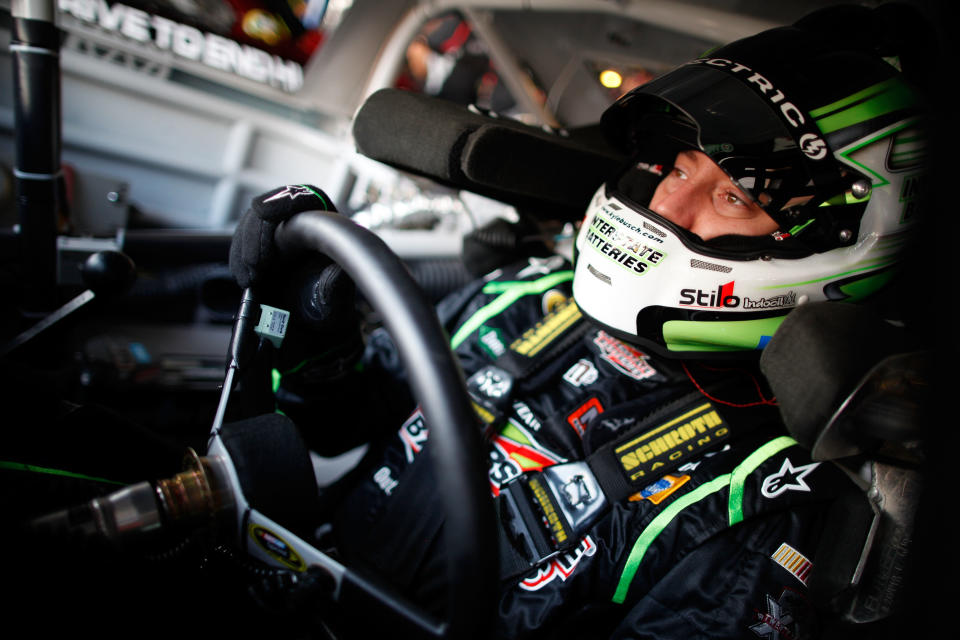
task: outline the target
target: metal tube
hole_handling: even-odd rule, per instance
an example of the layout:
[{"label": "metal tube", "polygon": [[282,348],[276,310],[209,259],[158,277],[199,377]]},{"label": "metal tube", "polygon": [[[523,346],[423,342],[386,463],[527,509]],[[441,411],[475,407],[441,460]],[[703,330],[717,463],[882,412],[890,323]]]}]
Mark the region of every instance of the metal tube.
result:
[{"label": "metal tube", "polygon": [[61,139],[61,105],[59,47],[59,31],[55,24],[55,6],[53,0],[15,0],[12,4],[13,31],[10,48],[13,60],[15,155],[14,178],[18,215],[22,278],[27,299],[24,304],[37,310],[52,308],[55,304],[57,223],[63,204],[59,195]]}]

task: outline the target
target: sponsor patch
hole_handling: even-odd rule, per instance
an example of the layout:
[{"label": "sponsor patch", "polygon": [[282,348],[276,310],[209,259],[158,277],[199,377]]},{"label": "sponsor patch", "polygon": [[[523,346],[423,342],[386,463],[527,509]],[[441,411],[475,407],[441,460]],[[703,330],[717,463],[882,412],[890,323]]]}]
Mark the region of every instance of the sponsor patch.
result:
[{"label": "sponsor patch", "polygon": [[670,496],[682,486],[690,479],[689,475],[676,476],[667,474],[655,482],[649,485],[639,492],[629,497],[629,501],[636,502],[643,500],[648,500],[654,504],[659,504]]},{"label": "sponsor patch", "polygon": [[672,470],[689,459],[703,453],[706,448],[711,448],[729,436],[729,427],[710,402],[703,402],[653,428],[645,433],[614,448],[614,453],[629,481],[633,482]]},{"label": "sponsor patch", "polygon": [[582,358],[563,374],[563,380],[577,388],[592,384],[598,379],[599,373],[593,362],[584,358]]},{"label": "sponsor patch", "polygon": [[603,413],[603,408],[600,402],[595,396],[590,399],[567,416],[567,421],[577,434],[582,438],[589,423],[598,416]]},{"label": "sponsor patch", "polygon": [[807,579],[812,568],[812,562],[801,553],[786,543],[782,543],[778,549],[771,557],[774,561],[805,585],[807,584]]},{"label": "sponsor patch", "polygon": [[259,524],[251,524],[249,528],[249,535],[264,552],[284,565],[296,571],[303,571],[307,568],[305,563],[291,546],[280,536]]},{"label": "sponsor patch", "polygon": [[504,370],[492,365],[487,365],[476,372],[467,379],[467,389],[473,404],[473,408],[485,426],[486,437],[491,437],[496,428],[504,421],[511,405],[511,396],[513,385],[513,377]]},{"label": "sponsor patch", "polygon": [[491,491],[494,496],[498,495],[501,486],[525,472],[541,470],[554,464],[566,462],[565,458],[550,451],[538,443],[531,433],[511,419],[506,424],[502,431],[492,439],[490,452],[488,473],[491,486]]},{"label": "sponsor patch", "polygon": [[794,467],[789,458],[785,458],[779,471],[764,478],[761,488],[762,495],[767,498],[776,498],[788,491],[810,492],[811,489],[804,478],[821,464],[816,462]]},{"label": "sponsor patch", "polygon": [[572,298],[559,303],[553,311],[543,318],[510,345],[510,349],[517,354],[528,357],[533,357],[559,337],[567,330],[573,326],[582,318],[582,314]]},{"label": "sponsor patch", "polygon": [[584,558],[592,556],[596,553],[596,545],[590,536],[586,536],[581,541],[577,548],[557,556],[538,568],[536,575],[523,580],[518,586],[525,591],[537,591],[557,579],[565,581],[571,576]]},{"label": "sponsor patch", "polygon": [[788,589],[784,591],[778,600],[767,594],[766,599],[766,612],[754,609],[754,618],[756,622],[748,628],[757,636],[769,640],[793,640],[797,637],[795,633],[796,622],[791,607],[791,593]]},{"label": "sponsor patch", "polygon": [[496,359],[506,351],[506,346],[502,340],[502,335],[499,329],[481,326],[478,331],[479,343],[481,347],[492,359]]},{"label": "sponsor patch", "polygon": [[423,416],[419,408],[417,408],[400,428],[398,434],[403,445],[407,462],[412,463],[417,455],[421,452],[428,436],[428,430],[425,424]]},{"label": "sponsor patch", "polygon": [[392,495],[392,492],[399,484],[397,480],[393,478],[392,471],[389,467],[385,466],[379,469],[375,472],[373,477],[374,481],[383,492],[388,496]]},{"label": "sponsor patch", "polygon": [[513,408],[516,415],[526,427],[534,431],[539,431],[541,428],[541,424],[539,420],[532,410],[523,401],[517,401],[513,403]]},{"label": "sponsor patch", "polygon": [[468,390],[474,394],[495,402],[508,398],[512,389],[513,379],[505,370],[492,366],[487,366],[474,373],[467,381]]},{"label": "sponsor patch", "polygon": [[643,380],[651,377],[656,374],[656,370],[648,363],[645,354],[601,330],[597,332],[593,342],[599,349],[602,358],[623,373],[636,380]]}]

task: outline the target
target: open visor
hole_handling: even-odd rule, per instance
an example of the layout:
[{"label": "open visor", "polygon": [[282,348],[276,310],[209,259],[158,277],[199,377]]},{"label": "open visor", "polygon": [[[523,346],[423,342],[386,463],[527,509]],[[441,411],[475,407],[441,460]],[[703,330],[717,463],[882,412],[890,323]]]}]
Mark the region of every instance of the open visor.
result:
[{"label": "open visor", "polygon": [[[790,122],[806,123],[810,120],[781,94],[778,102],[762,97],[744,81],[725,71],[698,64],[688,64],[628,93],[604,114],[603,123],[608,136],[639,161],[671,166],[677,150],[697,149],[705,153],[771,216],[779,220],[778,213],[792,200],[814,195],[816,178],[809,145],[805,154],[799,140],[807,135],[804,127],[793,129]],[[814,155],[828,156],[825,146],[815,145]]]}]

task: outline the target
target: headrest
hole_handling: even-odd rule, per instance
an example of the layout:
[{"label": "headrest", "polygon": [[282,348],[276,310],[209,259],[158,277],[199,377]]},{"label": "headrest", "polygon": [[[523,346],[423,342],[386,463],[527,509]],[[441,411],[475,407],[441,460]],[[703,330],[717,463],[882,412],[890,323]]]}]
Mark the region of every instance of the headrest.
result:
[{"label": "headrest", "polygon": [[[887,322],[867,306],[832,301],[812,303],[797,307],[786,318],[764,350],[760,360],[760,366],[778,400],[781,415],[790,434],[818,460],[838,459],[883,447],[890,456],[904,446],[911,449],[920,438],[932,380],[929,354],[918,350],[915,339],[902,328]],[[915,457],[917,452],[904,450],[898,457]]]}]

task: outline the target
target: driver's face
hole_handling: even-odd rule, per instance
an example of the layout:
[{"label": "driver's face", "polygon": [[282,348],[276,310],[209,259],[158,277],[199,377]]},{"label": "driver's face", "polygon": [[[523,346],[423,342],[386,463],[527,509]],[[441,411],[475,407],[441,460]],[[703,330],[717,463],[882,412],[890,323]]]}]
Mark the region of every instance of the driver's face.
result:
[{"label": "driver's face", "polygon": [[732,234],[748,236],[764,235],[775,231],[779,225],[734,184],[732,180],[704,153],[697,151],[683,151],[677,155],[673,169],[658,185],[649,206],[651,210],[706,240],[720,236]]}]

